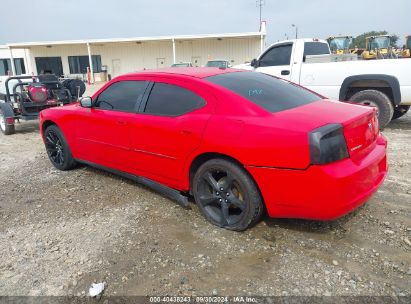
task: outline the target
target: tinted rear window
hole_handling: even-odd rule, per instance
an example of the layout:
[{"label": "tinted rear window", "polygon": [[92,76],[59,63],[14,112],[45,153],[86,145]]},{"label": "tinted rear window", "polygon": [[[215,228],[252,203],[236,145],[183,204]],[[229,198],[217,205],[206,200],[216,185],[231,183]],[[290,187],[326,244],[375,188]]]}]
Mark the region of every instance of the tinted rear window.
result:
[{"label": "tinted rear window", "polygon": [[305,42],[304,45],[304,56],[311,55],[319,55],[330,54],[330,52],[329,47],[327,43],[317,42]]},{"label": "tinted rear window", "polygon": [[261,107],[270,112],[277,112],[293,108],[313,102],[321,99],[322,97],[298,86],[281,79],[257,72],[234,72],[207,77],[206,80],[226,88],[242,96]]}]

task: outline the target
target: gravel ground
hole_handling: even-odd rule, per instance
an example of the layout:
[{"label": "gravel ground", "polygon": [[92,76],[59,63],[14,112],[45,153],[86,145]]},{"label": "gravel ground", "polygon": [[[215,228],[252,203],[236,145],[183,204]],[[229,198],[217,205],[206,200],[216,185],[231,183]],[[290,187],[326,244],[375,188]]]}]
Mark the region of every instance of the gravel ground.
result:
[{"label": "gravel ground", "polygon": [[16,126],[17,134],[7,137],[0,135],[0,288],[0,295],[86,295],[92,282],[107,282],[106,295],[356,295],[411,296],[411,114],[394,122],[383,132],[389,141],[390,172],[381,189],[362,207],[353,213],[336,221],[326,222],[266,218],[256,226],[243,233],[232,232],[216,228],[203,219],[194,205],[192,210],[184,210],[171,201],[131,181],[88,167],[83,167],[67,172],[56,171],[48,160],[40,136],[37,122],[22,123]]}]

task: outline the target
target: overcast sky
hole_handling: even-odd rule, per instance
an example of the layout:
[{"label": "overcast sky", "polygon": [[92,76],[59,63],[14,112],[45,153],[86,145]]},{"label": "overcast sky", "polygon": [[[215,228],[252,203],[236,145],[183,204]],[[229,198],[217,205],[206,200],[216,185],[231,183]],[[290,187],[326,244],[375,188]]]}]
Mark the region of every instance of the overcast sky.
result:
[{"label": "overcast sky", "polygon": [[[147,36],[240,32],[257,31],[259,26],[259,11],[254,0],[100,0],[0,0],[0,5],[2,13],[0,31],[0,44],[19,42],[97,38],[121,38]],[[294,38],[295,30],[290,24],[297,24],[300,37],[314,37],[325,38],[330,35],[343,34],[357,35],[369,30],[384,30],[399,35],[402,43],[404,36],[411,33],[411,0],[386,1],[348,0],[341,1],[301,0],[266,0],[263,9],[263,19],[267,21],[267,43],[285,39],[286,35]]]}]

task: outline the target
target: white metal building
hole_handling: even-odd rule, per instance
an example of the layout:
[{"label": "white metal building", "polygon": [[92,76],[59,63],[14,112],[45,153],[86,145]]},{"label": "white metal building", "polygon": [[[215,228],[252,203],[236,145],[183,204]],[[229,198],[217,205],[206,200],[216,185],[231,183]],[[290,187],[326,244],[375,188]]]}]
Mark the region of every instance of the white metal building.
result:
[{"label": "white metal building", "polygon": [[[251,60],[259,55],[263,49],[266,32],[265,23],[263,23],[260,30],[256,32],[216,34],[126,38],[118,39],[103,39],[60,41],[17,43],[6,44],[11,59],[19,58],[24,54],[26,74],[36,74],[47,71],[59,75],[84,76],[88,67],[94,71],[92,80],[99,81],[104,79],[104,69],[113,77],[125,73],[145,69],[167,67],[174,63],[185,62],[190,62],[195,66],[201,66],[211,59],[226,59],[233,65],[243,63]],[[16,64],[12,66],[13,74],[19,73],[19,68]]]}]

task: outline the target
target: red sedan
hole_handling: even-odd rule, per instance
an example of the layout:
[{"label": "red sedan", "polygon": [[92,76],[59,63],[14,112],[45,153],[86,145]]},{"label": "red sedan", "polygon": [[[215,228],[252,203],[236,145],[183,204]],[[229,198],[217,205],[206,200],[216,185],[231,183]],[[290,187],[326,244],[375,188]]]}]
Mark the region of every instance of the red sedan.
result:
[{"label": "red sedan", "polygon": [[284,217],[329,220],[342,216],[364,203],[381,184],[387,172],[386,141],[380,134],[374,108],[327,100],[323,97],[287,81],[260,73],[218,68],[182,68],[139,72],[118,77],[109,82],[91,97],[84,97],[79,103],[42,111],[40,117],[41,132],[49,158],[55,167],[62,170],[72,169],[78,163],[85,163],[127,176],[151,187],[187,205],[187,195],[192,194],[202,213],[212,224],[232,230],[243,230],[258,221],[266,210],[271,217]]}]

